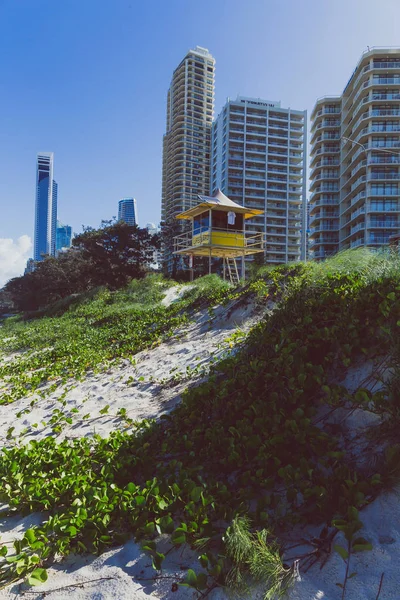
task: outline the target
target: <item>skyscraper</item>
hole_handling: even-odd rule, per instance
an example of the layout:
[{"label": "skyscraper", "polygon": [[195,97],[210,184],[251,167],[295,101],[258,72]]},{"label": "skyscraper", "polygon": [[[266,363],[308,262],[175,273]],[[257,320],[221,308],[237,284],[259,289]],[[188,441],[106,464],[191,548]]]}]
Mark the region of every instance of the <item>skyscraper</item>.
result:
[{"label": "skyscraper", "polygon": [[44,255],[55,255],[56,234],[55,236],[57,213],[57,198],[58,188],[57,184],[53,179],[53,153],[39,153],[37,157],[36,182],[35,226],[34,233],[34,261],[41,261]]},{"label": "skyscraper", "polygon": [[61,222],[57,220],[56,233],[56,254],[60,251],[65,248],[70,248],[72,243],[72,226],[62,224]]},{"label": "skyscraper", "polygon": [[[153,260],[150,266],[156,270],[160,270],[162,261],[161,251],[157,249],[156,248],[153,252]],[[146,228],[149,234],[151,235],[155,235],[159,233],[160,232],[159,227],[158,227],[153,223],[147,223]]]},{"label": "skyscraper", "polygon": [[266,233],[266,244],[265,259],[267,263],[277,264],[306,258],[306,238],[305,234],[306,210],[306,154],[305,149],[307,112],[282,108],[279,102],[251,98],[239,97],[234,101],[228,100],[214,124],[212,134],[211,194],[215,193],[218,188],[232,200],[243,206],[263,210],[263,215],[249,219],[246,223],[246,229]]},{"label": "skyscraper", "polygon": [[341,96],[331,96],[318,99],[311,115],[312,124],[311,129],[310,244],[311,258],[322,259],[344,249],[366,246],[375,249],[387,245],[390,236],[400,231],[400,49],[371,48],[362,55]]},{"label": "skyscraper", "polygon": [[198,203],[198,194],[209,194],[210,178],[210,159],[211,131],[214,108],[214,78],[215,60],[206,48],[197,47],[189,51],[174,71],[167,97],[167,113],[166,132],[163,139],[162,213],[162,229],[164,236],[164,267],[171,274],[172,266],[173,236],[177,234],[182,225],[175,220],[176,215]]},{"label": "skyscraper", "polygon": [[138,225],[136,198],[124,198],[119,201],[118,210],[118,220],[121,221],[121,220],[130,225]]}]

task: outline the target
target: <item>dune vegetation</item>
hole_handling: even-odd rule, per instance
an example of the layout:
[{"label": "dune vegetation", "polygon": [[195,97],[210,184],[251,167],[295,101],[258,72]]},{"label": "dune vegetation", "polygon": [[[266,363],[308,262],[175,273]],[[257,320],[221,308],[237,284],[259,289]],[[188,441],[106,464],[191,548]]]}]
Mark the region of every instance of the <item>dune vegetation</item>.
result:
[{"label": "dune vegetation", "polygon": [[[362,251],[347,252],[324,262],[260,268],[244,286],[234,289],[214,276],[201,279],[170,307],[159,302],[170,283],[155,277],[134,281],[121,291],[99,290],[90,297],[83,295],[26,321],[19,316],[6,320],[0,332],[0,402],[12,404],[28,393],[45,394],[75,378],[84,378],[87,371],[104,369],[168,338],[176,328],[195,318],[195,311],[233,300],[275,304],[273,310],[264,317],[231,355],[215,364],[207,378],[185,391],[181,404],[158,420],[135,422],[133,432],[114,431],[106,440],[100,437],[58,440],[56,435],[28,442],[5,439],[0,455],[1,501],[5,504],[4,515],[42,511],[46,516],[42,524],[28,529],[13,546],[0,544],[0,578],[5,584],[26,576],[33,585],[47,580],[46,569],[57,555],[86,552],[99,553],[134,536],[150,556],[155,570],[162,571],[165,554],[158,546],[159,535],[168,534],[171,549],[187,544],[198,549],[198,570],[190,569],[181,582],[203,594],[216,586],[231,586],[243,598],[252,580],[263,584],[265,600],[283,596],[294,580],[298,569],[306,568],[314,559],[323,560],[324,553],[311,552],[298,559],[289,559],[284,542],[286,532],[300,525],[315,524],[321,528],[320,547],[328,554],[336,549],[347,566],[340,593],[345,598],[353,554],[371,549],[370,541],[357,533],[362,527],[362,509],[396,482],[400,452],[397,438],[400,410],[396,384],[399,378],[400,266],[399,257]],[[359,409],[380,417],[368,437],[372,460],[358,460],[336,415],[350,414]],[[352,390],[342,383],[347,371],[362,364],[373,364],[372,377],[381,384],[371,387],[366,381]],[[337,531],[345,532],[345,544],[333,544]]]}]

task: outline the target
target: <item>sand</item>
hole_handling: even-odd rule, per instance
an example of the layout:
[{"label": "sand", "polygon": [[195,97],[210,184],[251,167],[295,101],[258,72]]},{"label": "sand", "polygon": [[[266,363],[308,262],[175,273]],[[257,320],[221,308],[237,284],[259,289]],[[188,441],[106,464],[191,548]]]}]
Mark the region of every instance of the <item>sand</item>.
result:
[{"label": "sand", "polygon": [[[116,414],[123,407],[131,419],[156,418],[170,410],[179,402],[182,391],[189,385],[194,385],[203,378],[211,364],[233,351],[228,337],[238,330],[245,335],[264,313],[254,304],[232,304],[224,307],[216,307],[213,317],[206,311],[199,311],[189,325],[176,331],[172,338],[155,348],[141,352],[135,356],[135,364],[125,361],[102,374],[89,373],[84,381],[71,383],[66,393],[64,411],[73,417],[73,423],[63,428],[57,438],[88,436],[98,433],[103,436],[118,428],[125,429],[125,422]],[[0,591],[0,599],[26,598],[32,600],[48,597],[52,600],[61,600],[71,596],[79,600],[143,600],[149,597],[180,600],[201,597],[188,587],[178,587],[177,592],[174,585],[182,580],[188,568],[200,571],[195,552],[188,548],[170,551],[163,565],[163,571],[157,578],[148,558],[134,541],[130,541],[99,556],[71,556],[58,562],[48,570],[49,580],[39,588],[31,588],[22,582],[15,583]],[[353,556],[351,570],[358,574],[349,581],[346,599],[351,600],[376,600],[381,576],[384,572],[380,600],[400,599],[400,502],[397,494],[393,492],[376,500],[360,514],[365,529],[359,533],[373,543],[373,550]],[[31,407],[32,395],[0,409],[0,436],[5,444],[11,443],[5,439],[9,427],[16,427],[12,434],[17,435],[24,431],[23,442],[52,434],[48,422],[60,404],[61,389],[43,399],[35,397],[35,404]],[[301,573],[287,600],[333,600],[341,598],[341,590],[336,584],[343,581],[345,566],[341,558],[333,551],[324,568],[318,563],[306,573]],[[46,515],[35,514],[22,518],[18,516],[0,519],[1,542],[11,542],[27,528],[44,520]],[[371,371],[368,366],[351,372],[346,383],[349,388],[360,384]],[[367,425],[375,418],[362,410],[351,416],[353,430]],[[222,588],[216,588],[207,595],[208,600],[228,600],[229,596]],[[183,291],[177,286],[166,291],[165,305],[175,301]],[[253,589],[248,600],[261,600],[263,596],[261,589]],[[302,538],[310,539],[318,532],[311,527],[302,531]],[[166,537],[160,543],[167,549],[171,546]],[[108,405],[108,415],[100,415],[100,411]],[[308,551],[313,546],[305,545],[298,552]],[[338,534],[334,543],[344,543]],[[26,410],[19,419],[15,415]],[[76,407],[79,413],[69,412]]]}]

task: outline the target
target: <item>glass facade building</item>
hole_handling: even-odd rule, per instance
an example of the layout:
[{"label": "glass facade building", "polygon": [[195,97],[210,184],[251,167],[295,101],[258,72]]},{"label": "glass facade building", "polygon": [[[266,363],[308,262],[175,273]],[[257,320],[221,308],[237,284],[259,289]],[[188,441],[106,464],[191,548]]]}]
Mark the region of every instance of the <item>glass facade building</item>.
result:
[{"label": "glass facade building", "polygon": [[60,221],[57,221],[56,232],[56,253],[60,251],[65,248],[70,248],[72,243],[72,226],[62,224]]},{"label": "glass facade building", "polygon": [[129,225],[138,225],[137,210],[136,198],[124,198],[119,201],[118,210],[118,221],[123,221]]},{"label": "glass facade building", "polygon": [[36,180],[35,226],[34,231],[34,261],[41,261],[45,255],[55,255],[56,247],[56,231],[58,186],[53,179],[53,153],[40,153],[37,157]]}]

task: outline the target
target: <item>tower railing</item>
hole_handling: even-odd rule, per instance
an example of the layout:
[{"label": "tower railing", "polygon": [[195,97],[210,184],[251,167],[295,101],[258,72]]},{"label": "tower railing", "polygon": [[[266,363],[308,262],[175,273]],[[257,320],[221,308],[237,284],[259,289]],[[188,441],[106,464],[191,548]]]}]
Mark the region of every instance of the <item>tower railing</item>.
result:
[{"label": "tower railing", "polygon": [[[179,252],[184,251],[190,248],[195,248],[201,246],[224,246],[223,237],[219,243],[217,235],[221,234],[224,236],[229,235],[229,247],[234,247],[243,248],[249,250],[259,250],[264,249],[266,242],[266,234],[261,232],[242,230],[234,230],[226,228],[203,227],[193,231],[186,232],[174,237],[174,252]],[[238,244],[232,244],[232,241],[236,241]]]}]

